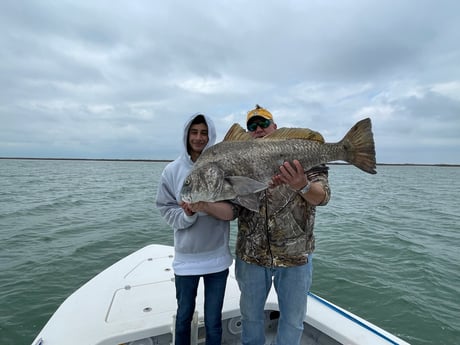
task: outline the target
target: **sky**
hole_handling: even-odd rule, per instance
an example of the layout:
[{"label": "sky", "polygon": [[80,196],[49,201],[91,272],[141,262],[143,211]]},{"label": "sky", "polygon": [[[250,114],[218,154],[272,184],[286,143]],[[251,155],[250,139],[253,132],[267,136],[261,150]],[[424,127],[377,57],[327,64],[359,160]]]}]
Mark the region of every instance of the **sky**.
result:
[{"label": "sky", "polygon": [[139,159],[174,159],[180,154],[184,122],[194,113],[202,112],[214,119],[219,142],[233,123],[245,125],[246,113],[258,104],[268,109],[273,115],[278,127],[306,127],[321,132],[327,142],[337,142],[360,119],[371,117],[378,163],[460,164],[460,1],[386,0],[275,1],[267,0],[178,1],[136,0],[125,1],[109,0],[1,0],[0,8],[0,157]]}]

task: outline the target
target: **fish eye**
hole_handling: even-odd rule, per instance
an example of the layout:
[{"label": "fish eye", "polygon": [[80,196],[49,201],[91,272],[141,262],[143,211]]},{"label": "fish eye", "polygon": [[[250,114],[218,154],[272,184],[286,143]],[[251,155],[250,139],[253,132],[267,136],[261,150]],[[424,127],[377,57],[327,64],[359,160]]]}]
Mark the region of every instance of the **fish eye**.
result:
[{"label": "fish eye", "polygon": [[190,179],[187,178],[184,182],[184,185],[188,186],[190,183]]}]

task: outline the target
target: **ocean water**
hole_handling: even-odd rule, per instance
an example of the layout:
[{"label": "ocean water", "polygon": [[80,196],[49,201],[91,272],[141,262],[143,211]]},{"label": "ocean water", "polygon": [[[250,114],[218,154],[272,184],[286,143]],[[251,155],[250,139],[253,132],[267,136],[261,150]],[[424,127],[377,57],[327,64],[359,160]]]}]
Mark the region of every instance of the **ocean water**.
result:
[{"label": "ocean water", "polygon": [[[332,199],[326,207],[319,207],[315,231],[317,240],[314,262],[313,292],[399,336],[412,344],[460,344],[460,197],[460,168],[428,166],[377,166],[378,175],[368,175],[353,167],[344,165],[330,165]],[[28,345],[64,299],[80,286],[103,269],[130,253],[150,243],[173,244],[172,232],[160,217],[154,206],[158,178],[166,163],[152,162],[44,160],[0,160],[0,344]],[[232,222],[232,247],[236,236],[236,225]]]}]

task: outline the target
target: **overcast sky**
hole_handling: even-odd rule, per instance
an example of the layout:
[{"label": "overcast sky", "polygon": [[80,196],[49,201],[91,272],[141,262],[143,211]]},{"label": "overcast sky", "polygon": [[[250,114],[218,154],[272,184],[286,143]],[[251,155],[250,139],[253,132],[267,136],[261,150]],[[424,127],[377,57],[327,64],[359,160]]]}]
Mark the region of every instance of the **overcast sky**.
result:
[{"label": "overcast sky", "polygon": [[214,118],[220,141],[232,123],[245,124],[246,113],[258,103],[272,112],[279,127],[307,127],[320,131],[328,142],[338,141],[356,121],[366,117],[371,117],[376,144],[377,161],[381,163],[460,163],[460,1],[389,0],[381,1],[310,1],[262,0],[240,1],[169,1],[0,0],[0,157],[106,158],[131,159],[174,159],[179,154],[184,122],[192,113],[203,112]]}]

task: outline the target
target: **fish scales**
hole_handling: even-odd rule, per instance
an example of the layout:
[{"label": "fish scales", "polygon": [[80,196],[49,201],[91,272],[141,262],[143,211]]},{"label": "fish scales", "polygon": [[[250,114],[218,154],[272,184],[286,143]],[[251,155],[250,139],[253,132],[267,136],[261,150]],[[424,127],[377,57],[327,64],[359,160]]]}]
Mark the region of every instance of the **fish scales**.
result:
[{"label": "fish scales", "polygon": [[295,159],[300,161],[305,170],[309,169],[320,164],[338,160],[343,160],[344,155],[337,144],[321,144],[313,141],[309,141],[298,139],[291,139],[287,140],[280,140],[266,141],[254,140],[250,142],[221,142],[209,148],[204,156],[196,162],[194,169],[206,168],[211,163],[216,164],[225,171],[228,176],[249,176],[262,182],[268,182],[274,174],[278,173],[280,165],[287,160],[291,162]]}]

